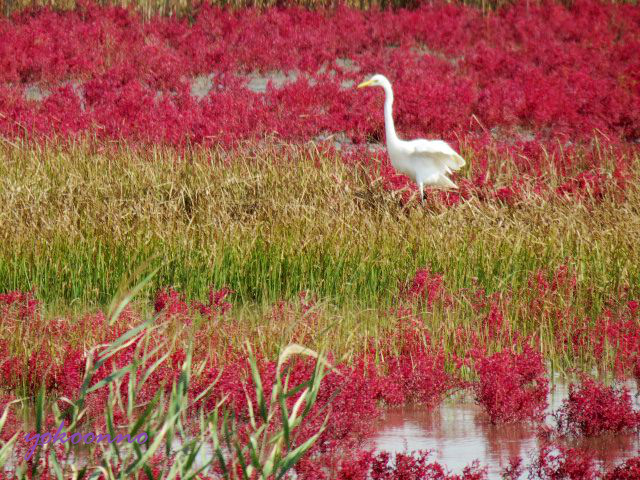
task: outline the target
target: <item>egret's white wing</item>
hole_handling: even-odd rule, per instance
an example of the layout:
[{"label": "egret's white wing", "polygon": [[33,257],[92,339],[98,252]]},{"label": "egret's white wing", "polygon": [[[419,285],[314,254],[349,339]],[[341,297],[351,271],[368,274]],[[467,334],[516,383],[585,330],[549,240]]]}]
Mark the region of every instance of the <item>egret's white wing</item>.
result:
[{"label": "egret's white wing", "polygon": [[410,154],[412,158],[427,158],[441,165],[444,170],[449,172],[457,170],[465,165],[465,160],[458,154],[445,142],[441,140],[431,140],[419,139],[408,142],[410,147]]}]

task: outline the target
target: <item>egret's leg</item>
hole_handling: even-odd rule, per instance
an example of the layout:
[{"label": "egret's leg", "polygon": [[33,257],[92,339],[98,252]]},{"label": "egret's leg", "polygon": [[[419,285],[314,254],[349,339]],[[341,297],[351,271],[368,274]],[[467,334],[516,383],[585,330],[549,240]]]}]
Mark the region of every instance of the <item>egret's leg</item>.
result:
[{"label": "egret's leg", "polygon": [[423,193],[424,186],[422,182],[419,183],[420,196],[422,205],[424,205],[424,191]]}]

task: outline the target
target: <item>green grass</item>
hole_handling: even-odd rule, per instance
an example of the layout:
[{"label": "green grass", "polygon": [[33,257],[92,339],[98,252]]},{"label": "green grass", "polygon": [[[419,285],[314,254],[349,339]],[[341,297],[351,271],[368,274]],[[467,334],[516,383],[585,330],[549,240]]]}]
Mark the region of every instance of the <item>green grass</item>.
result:
[{"label": "green grass", "polygon": [[[234,300],[240,303],[268,303],[297,296],[299,292],[307,290],[341,305],[347,304],[384,306],[392,304],[401,283],[408,281],[418,268],[428,265],[435,271],[447,271],[460,286],[470,285],[471,273],[475,271],[480,284],[492,291],[502,287],[522,284],[528,272],[549,263],[549,258],[537,257],[535,252],[523,248],[516,251],[505,245],[473,245],[473,252],[461,247],[449,249],[450,258],[426,249],[405,248],[399,243],[372,246],[371,250],[340,249],[331,243],[315,245],[299,252],[294,246],[273,244],[263,237],[247,244],[223,245],[200,249],[164,243],[157,239],[145,244],[141,241],[104,243],[99,239],[74,242],[59,238],[46,245],[39,242],[16,246],[12,252],[7,248],[0,262],[0,284],[3,290],[25,290],[36,289],[38,297],[46,303],[65,305],[103,306],[115,292],[120,279],[128,275],[131,263],[138,264],[148,258],[160,258],[163,264],[153,285],[153,290],[172,285],[192,298],[204,298],[210,287],[229,286],[235,293]],[[490,249],[495,253],[489,257],[496,262],[487,266],[488,259],[478,256]],[[602,274],[615,282],[615,274],[609,271]],[[386,250],[390,246],[397,247],[397,252]],[[519,271],[511,270],[516,265]]]},{"label": "green grass", "polygon": [[232,152],[198,150],[180,153],[171,150],[137,151],[124,146],[97,150],[82,142],[72,147],[3,145],[0,152],[4,159],[0,164],[0,224],[0,291],[36,289],[38,297],[53,309],[73,307],[77,311],[106,305],[132,266],[154,257],[160,269],[146,293],[172,285],[191,298],[205,298],[210,286],[232,288],[236,304],[266,304],[295,297],[304,289],[341,308],[376,308],[393,306],[399,287],[411,279],[417,269],[425,267],[444,274],[446,285],[453,290],[478,286],[490,291],[525,288],[529,276],[538,269],[549,272],[566,263],[578,273],[583,297],[588,300],[593,313],[599,311],[603,301],[621,286],[630,286],[632,295],[640,293],[640,248],[633,238],[640,238],[637,186],[633,184],[625,201],[608,198],[595,204],[532,197],[514,207],[474,199],[449,209],[433,204],[423,209],[415,199],[403,206],[398,192],[386,192],[374,175],[308,148],[272,145]]}]

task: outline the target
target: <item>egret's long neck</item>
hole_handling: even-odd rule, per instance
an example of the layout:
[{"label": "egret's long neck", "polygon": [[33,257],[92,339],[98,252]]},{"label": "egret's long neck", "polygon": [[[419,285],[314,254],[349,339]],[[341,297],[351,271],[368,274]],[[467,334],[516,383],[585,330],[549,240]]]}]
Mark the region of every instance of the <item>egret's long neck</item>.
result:
[{"label": "egret's long neck", "polygon": [[399,139],[398,138],[395,129],[392,112],[393,100],[393,92],[390,85],[384,85],[383,87],[386,95],[384,107],[385,129],[386,136],[387,142]]}]

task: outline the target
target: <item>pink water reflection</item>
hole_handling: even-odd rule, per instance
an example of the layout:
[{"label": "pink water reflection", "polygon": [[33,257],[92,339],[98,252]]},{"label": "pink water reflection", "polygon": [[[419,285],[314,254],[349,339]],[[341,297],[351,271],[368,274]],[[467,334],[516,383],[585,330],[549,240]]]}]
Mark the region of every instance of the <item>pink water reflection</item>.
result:
[{"label": "pink water reflection", "polygon": [[[431,410],[418,406],[389,409],[380,420],[372,444],[376,449],[397,452],[428,449],[433,451],[433,458],[454,472],[459,473],[476,458],[489,469],[489,479],[501,478],[500,471],[509,464],[509,459],[520,455],[528,463],[529,456],[538,449],[541,443],[537,435],[537,426],[525,423],[492,425],[481,407],[475,404],[472,399],[467,398],[463,400],[449,400]],[[569,446],[587,449],[608,468],[640,453],[640,433],[568,441]],[[548,412],[557,409],[568,393],[568,385],[558,384],[550,395]],[[629,383],[629,387],[636,396],[636,404],[640,407],[636,385]],[[552,419],[548,416],[547,423],[552,425]]]}]

